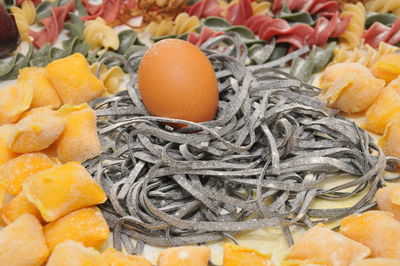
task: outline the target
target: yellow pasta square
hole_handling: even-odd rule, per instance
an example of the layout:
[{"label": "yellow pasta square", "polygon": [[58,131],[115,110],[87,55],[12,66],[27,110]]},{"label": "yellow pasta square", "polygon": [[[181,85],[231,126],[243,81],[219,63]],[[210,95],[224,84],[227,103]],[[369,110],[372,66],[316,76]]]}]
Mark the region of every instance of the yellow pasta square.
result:
[{"label": "yellow pasta square", "polygon": [[38,173],[32,176],[24,183],[23,188],[24,194],[39,210],[45,221],[50,222],[55,220],[63,216],[72,211],[89,206],[100,204],[106,201],[106,195],[102,188],[98,185],[84,167],[79,162],[71,162],[66,164],[49,169]]},{"label": "yellow pasta square", "polygon": [[79,104],[88,102],[101,95],[105,90],[105,89],[101,81],[90,71],[89,66],[84,56],[78,52],[72,55],[62,59],[57,60],[49,64],[46,68],[47,76],[60,96],[64,104]]}]

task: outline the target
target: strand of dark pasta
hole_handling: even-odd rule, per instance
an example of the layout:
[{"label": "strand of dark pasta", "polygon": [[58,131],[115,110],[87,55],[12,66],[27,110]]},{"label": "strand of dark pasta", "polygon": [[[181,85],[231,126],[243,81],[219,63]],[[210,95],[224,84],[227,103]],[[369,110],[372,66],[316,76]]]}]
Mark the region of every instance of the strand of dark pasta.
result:
[{"label": "strand of dark pasta", "polygon": [[[326,108],[323,102],[314,97],[320,90],[287,73],[273,68],[307,51],[301,51],[268,65],[246,67],[242,63],[246,49],[230,35],[218,37],[205,43],[203,47],[215,69],[219,84],[219,110],[215,120],[202,123],[150,116],[141,102],[136,85],[136,74],[134,70],[140,61],[143,51],[133,54],[122,64],[131,66],[132,79],[127,90],[110,98],[96,99],[92,104],[98,114],[98,130],[102,143],[107,149],[99,156],[85,163],[88,170],[103,187],[110,199],[101,207],[114,235],[114,246],[120,250],[123,244],[131,253],[140,252],[144,243],[159,246],[171,246],[201,243],[221,239],[239,232],[272,226],[281,226],[288,241],[292,243],[290,226],[295,224],[309,227],[317,223],[334,221],[374,206],[374,193],[381,186],[386,163],[385,156],[367,133],[352,122],[338,116],[336,111]],[[309,207],[317,197],[331,202],[355,196],[360,196],[354,206],[337,209],[317,209]],[[321,185],[337,175],[352,174],[354,179],[327,189]],[[232,45],[224,54],[206,49],[231,37]],[[173,131],[167,123],[183,123],[189,126]],[[136,238],[140,244],[134,248],[128,237]],[[391,160],[392,166],[398,162]]]}]

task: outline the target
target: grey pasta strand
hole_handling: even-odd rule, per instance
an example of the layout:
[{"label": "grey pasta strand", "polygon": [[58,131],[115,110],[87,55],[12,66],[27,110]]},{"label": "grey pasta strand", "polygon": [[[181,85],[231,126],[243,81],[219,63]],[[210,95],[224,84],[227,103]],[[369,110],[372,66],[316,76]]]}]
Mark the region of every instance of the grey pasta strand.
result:
[{"label": "grey pasta strand", "polygon": [[[205,50],[228,38],[234,43],[227,56],[211,50],[205,51],[213,65],[219,82],[220,102],[217,117],[212,121],[198,123],[149,115],[141,102],[136,84],[136,73],[132,70],[133,81],[128,84],[127,90],[111,98],[98,99],[91,103],[98,116],[98,131],[105,150],[101,155],[86,162],[85,166],[106,191],[109,200],[101,207],[114,234],[114,246],[120,250],[123,244],[131,253],[143,250],[143,243],[160,246],[168,246],[203,243],[233,236],[238,232],[272,226],[282,227],[286,239],[292,244],[290,225],[297,224],[309,227],[316,223],[334,221],[374,206],[374,194],[382,184],[386,161],[384,154],[367,133],[353,123],[338,116],[336,111],[326,108],[324,103],[313,97],[318,93],[318,89],[302,82],[289,74],[271,67],[284,63],[282,59],[273,64],[246,67],[242,63],[246,47],[237,44],[235,38],[230,35],[205,43]],[[310,204],[317,198],[332,201],[336,201],[361,194],[360,199],[351,207],[335,209],[313,209]],[[350,173],[355,179],[328,189],[323,188],[323,183],[336,176]],[[186,123],[187,127],[174,131],[164,123]],[[142,51],[131,56],[136,62],[131,65],[135,70],[142,55]],[[399,160],[388,158],[388,169],[394,169]],[[137,239],[139,244],[134,248],[129,241],[129,237]],[[299,49],[297,55],[305,52]]]}]

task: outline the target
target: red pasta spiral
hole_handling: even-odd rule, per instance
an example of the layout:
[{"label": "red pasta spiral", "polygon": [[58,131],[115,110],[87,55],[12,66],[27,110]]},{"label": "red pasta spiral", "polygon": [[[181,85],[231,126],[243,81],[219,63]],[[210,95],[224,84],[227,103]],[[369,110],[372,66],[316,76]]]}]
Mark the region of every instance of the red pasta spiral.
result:
[{"label": "red pasta spiral", "polygon": [[[83,17],[84,22],[85,21],[92,20],[98,17],[102,17],[107,23],[109,23],[117,19],[121,11],[124,8],[125,4],[126,3],[122,0],[109,0],[103,1],[101,5],[93,5],[88,2],[88,0],[82,0],[82,2],[85,6],[88,12],[88,15]],[[133,1],[129,0],[126,4],[130,6],[135,7],[136,3],[137,2]]]},{"label": "red pasta spiral", "polygon": [[371,47],[378,48],[381,41],[384,42],[394,45],[400,42],[400,18],[399,18],[393,23],[392,27],[389,27],[382,24],[378,22],[373,23],[371,27],[367,30],[364,33],[363,38],[365,39],[365,43],[370,45]]},{"label": "red pasta spiral", "polygon": [[283,6],[283,1],[285,1],[289,9],[294,12],[299,11],[306,11],[312,14],[318,14],[322,16],[328,17],[332,17],[336,12],[339,12],[339,2],[334,0],[278,0],[273,0],[272,11],[275,14],[280,12]]},{"label": "red pasta spiral", "polygon": [[202,1],[196,2],[196,3],[186,9],[186,12],[191,16],[196,16],[200,18],[205,18],[211,16],[221,16],[221,12],[223,11],[223,8],[219,6],[219,4],[217,0],[204,0]]},{"label": "red pasta spiral", "polygon": [[246,20],[253,16],[253,11],[252,7],[251,2],[250,0],[240,0],[239,4],[235,5],[230,5],[227,9],[227,14],[226,19],[233,25],[242,25],[244,24]]},{"label": "red pasta spiral", "polygon": [[223,32],[217,32],[205,26],[201,29],[201,30],[200,34],[193,32],[189,33],[187,37],[187,41],[199,47],[208,40],[215,37],[219,36],[223,34]]},{"label": "red pasta spiral", "polygon": [[40,20],[40,23],[44,25],[45,28],[41,32],[30,31],[30,34],[33,38],[33,44],[38,48],[42,47],[44,44],[49,43],[53,44],[57,39],[58,35],[60,34],[63,29],[63,26],[69,12],[72,12],[74,9],[74,1],[71,0],[67,5],[56,7],[51,7],[51,16]]}]

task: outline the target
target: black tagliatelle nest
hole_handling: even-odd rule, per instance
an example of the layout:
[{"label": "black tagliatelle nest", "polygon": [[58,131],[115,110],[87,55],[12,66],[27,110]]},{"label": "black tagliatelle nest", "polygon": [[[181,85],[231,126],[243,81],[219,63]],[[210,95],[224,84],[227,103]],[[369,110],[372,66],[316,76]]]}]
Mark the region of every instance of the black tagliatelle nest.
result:
[{"label": "black tagliatelle nest", "polygon": [[[119,249],[124,245],[129,253],[138,253],[145,243],[158,246],[168,246],[200,243],[230,237],[238,232],[273,226],[281,226],[291,243],[290,225],[299,224],[310,227],[317,223],[333,221],[370,208],[375,204],[373,198],[381,182],[386,163],[383,153],[368,134],[352,122],[337,116],[335,111],[325,107],[324,103],[314,97],[320,91],[284,72],[268,67],[280,64],[306,51],[302,50],[278,61],[263,65],[246,67],[242,64],[244,48],[233,39],[234,45],[226,50],[231,56],[208,50],[204,50],[215,69],[219,84],[219,110],[215,120],[202,123],[150,116],[141,102],[136,84],[136,74],[132,72],[132,79],[127,90],[113,97],[98,99],[92,104],[98,115],[98,130],[102,143],[107,149],[99,156],[85,163],[86,167],[105,190],[109,199],[101,208],[114,234],[114,246]],[[334,201],[354,196],[361,193],[361,197],[352,207],[337,209],[311,209],[310,204],[317,198]],[[323,189],[322,184],[332,177],[347,174],[354,175],[354,179],[332,188]],[[175,131],[160,122],[189,124],[188,127]],[[223,36],[206,43],[204,47],[210,47],[230,36]],[[128,61],[138,63],[144,52],[138,52]],[[139,245],[134,248],[129,238],[137,238]]]}]

